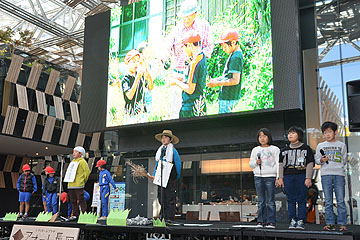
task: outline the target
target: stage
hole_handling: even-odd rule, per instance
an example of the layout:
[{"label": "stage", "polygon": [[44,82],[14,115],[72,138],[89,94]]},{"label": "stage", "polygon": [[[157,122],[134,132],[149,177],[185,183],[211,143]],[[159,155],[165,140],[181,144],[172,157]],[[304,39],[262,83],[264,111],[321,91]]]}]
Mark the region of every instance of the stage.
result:
[{"label": "stage", "polygon": [[[250,239],[266,239],[270,238],[293,239],[338,239],[345,240],[360,239],[360,226],[355,225],[348,227],[348,231],[344,232],[334,231],[322,231],[323,225],[317,225],[307,224],[305,230],[291,230],[287,229],[287,225],[278,225],[276,229],[258,229],[247,223],[232,223],[210,222],[196,221],[198,222],[187,222],[183,221],[175,222],[171,225],[165,228],[157,227],[151,225],[145,226],[130,226],[122,227],[105,225],[105,220],[94,225],[80,224],[72,222],[65,222],[43,223],[36,222],[32,217],[23,221],[9,222],[0,221],[0,239],[9,239],[12,228],[15,225],[36,226],[41,228],[43,226],[69,228],[76,228],[80,229],[80,235],[79,239],[94,239],[98,240],[107,239],[144,239],[151,236],[155,239],[170,239]],[[159,238],[159,234],[165,234],[165,238]],[[34,239],[32,238],[23,238],[26,239]]]}]

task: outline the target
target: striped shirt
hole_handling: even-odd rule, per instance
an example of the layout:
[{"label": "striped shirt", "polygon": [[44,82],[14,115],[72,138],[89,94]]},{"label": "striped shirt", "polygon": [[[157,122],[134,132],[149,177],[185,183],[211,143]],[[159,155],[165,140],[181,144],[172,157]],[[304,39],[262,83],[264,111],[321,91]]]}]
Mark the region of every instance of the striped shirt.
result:
[{"label": "striped shirt", "polygon": [[176,70],[183,71],[186,69],[185,65],[185,61],[187,57],[183,51],[181,47],[182,47],[182,40],[185,34],[190,31],[195,31],[199,33],[201,38],[201,43],[202,51],[208,59],[209,59],[214,48],[213,38],[211,30],[210,25],[207,20],[199,19],[195,19],[192,25],[188,29],[181,23],[177,24],[172,30],[169,36],[168,40],[169,46],[168,44],[168,49],[174,56],[175,63],[174,67]]}]

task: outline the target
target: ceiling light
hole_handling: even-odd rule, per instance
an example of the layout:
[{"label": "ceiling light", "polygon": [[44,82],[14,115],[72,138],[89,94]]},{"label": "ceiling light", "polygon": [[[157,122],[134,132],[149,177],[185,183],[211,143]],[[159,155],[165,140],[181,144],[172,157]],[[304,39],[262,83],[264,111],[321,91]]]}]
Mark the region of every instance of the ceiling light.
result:
[{"label": "ceiling light", "polygon": [[37,157],[39,154],[37,151],[36,153]]},{"label": "ceiling light", "polygon": [[48,150],[49,149],[46,145],[45,149]]}]

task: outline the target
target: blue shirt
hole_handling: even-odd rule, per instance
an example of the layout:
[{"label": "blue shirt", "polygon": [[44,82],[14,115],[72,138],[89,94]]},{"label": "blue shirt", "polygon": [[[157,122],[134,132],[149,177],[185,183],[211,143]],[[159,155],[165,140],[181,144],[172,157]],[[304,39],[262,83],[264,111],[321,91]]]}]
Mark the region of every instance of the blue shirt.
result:
[{"label": "blue shirt", "polygon": [[104,169],[100,171],[99,178],[99,186],[107,185],[112,184],[112,186],[113,186],[115,190],[116,188],[116,186],[114,180],[113,180],[109,171],[105,169]]},{"label": "blue shirt", "polygon": [[[174,147],[173,149],[173,163],[175,164],[177,175],[177,180],[181,179],[180,178],[181,172],[181,160],[179,155],[176,149]],[[158,164],[158,160],[156,163],[155,169],[153,173],[153,176],[155,176],[156,171]]]}]

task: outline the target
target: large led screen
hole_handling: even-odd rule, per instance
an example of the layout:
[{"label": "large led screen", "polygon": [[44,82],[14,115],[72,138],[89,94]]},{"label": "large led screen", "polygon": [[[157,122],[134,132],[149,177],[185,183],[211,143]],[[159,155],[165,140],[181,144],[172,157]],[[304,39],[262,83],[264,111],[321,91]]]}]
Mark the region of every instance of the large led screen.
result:
[{"label": "large led screen", "polygon": [[206,116],[236,113],[274,107],[273,92],[273,68],[270,0],[240,0],[236,1],[224,0],[189,0],[181,1],[178,8],[174,8],[173,4],[180,1],[145,0],[111,10],[108,73],[107,106],[106,127],[110,127],[187,118],[202,118]]}]

